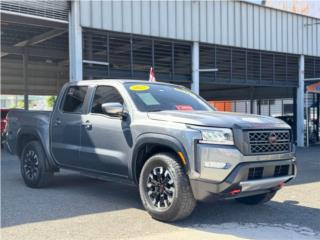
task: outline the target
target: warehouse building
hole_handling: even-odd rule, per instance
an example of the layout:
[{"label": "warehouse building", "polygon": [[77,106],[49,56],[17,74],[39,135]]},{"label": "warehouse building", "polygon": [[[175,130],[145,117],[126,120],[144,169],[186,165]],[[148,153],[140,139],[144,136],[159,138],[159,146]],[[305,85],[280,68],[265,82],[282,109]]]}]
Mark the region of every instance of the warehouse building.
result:
[{"label": "warehouse building", "polygon": [[[218,106],[222,100],[225,110],[271,115],[292,115],[294,119],[294,127],[298,145],[304,145],[304,114],[305,86],[320,78],[320,19],[279,10],[239,0],[225,1],[201,1],[197,0],[175,1],[90,1],[1,1],[1,80],[2,94],[22,94],[26,104],[30,95],[56,95],[63,84],[68,81],[78,81],[83,79],[117,78],[140,79],[148,79],[150,67],[155,68],[156,80],[184,85]],[[309,115],[315,122],[313,128],[319,136],[319,94],[307,94]]]}]

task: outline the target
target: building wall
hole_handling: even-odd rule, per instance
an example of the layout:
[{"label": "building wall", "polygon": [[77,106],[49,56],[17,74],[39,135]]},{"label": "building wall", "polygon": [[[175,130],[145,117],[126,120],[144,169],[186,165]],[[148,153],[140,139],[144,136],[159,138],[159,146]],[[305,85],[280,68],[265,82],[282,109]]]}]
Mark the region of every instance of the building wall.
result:
[{"label": "building wall", "polygon": [[173,1],[166,0],[152,1],[145,1],[141,0],[133,1],[123,1],[81,0],[80,5],[81,25],[85,27],[138,34],[160,37],[192,41],[199,41],[205,43],[218,44],[246,48],[306,55],[315,56],[320,56],[320,35],[320,25],[304,25],[317,22],[320,19],[294,14],[283,11],[236,0],[228,1],[197,0]]}]

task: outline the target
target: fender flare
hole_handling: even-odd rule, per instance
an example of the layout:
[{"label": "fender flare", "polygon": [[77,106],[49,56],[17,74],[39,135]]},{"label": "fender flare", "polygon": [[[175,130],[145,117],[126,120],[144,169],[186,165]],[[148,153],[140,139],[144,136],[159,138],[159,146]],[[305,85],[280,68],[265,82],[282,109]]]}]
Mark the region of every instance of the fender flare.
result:
[{"label": "fender flare", "polygon": [[189,170],[189,159],[186,151],[182,143],[177,139],[171,136],[163,134],[155,133],[146,133],[141,135],[136,139],[136,141],[135,146],[133,150],[131,161],[131,169],[130,173],[131,177],[136,184],[138,181],[135,176],[136,176],[136,168],[135,168],[139,151],[141,150],[144,144],[156,144],[165,146],[170,148],[174,150],[176,153],[181,152],[184,156],[187,163],[184,167],[185,167],[187,173]]},{"label": "fender flare", "polygon": [[[46,146],[46,141],[38,129],[30,129],[22,128],[18,130],[17,137],[17,142],[19,142],[19,139],[24,135],[31,135],[35,137],[40,143],[41,144],[45,154],[51,167],[56,168],[58,168],[58,166],[54,161],[52,158],[48,148]],[[15,150],[15,151],[18,156],[18,145]],[[18,157],[20,157],[19,155]]]}]

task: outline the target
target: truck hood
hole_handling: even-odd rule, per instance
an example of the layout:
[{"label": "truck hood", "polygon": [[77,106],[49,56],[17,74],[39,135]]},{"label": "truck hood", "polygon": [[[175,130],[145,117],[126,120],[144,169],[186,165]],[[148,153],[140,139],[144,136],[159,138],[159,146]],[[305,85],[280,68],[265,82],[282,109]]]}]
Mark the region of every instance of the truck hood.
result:
[{"label": "truck hood", "polygon": [[153,120],[179,123],[183,123],[191,125],[204,126],[213,127],[236,128],[250,129],[251,128],[281,128],[288,129],[291,127],[281,120],[276,118],[266,116],[246,114],[232,113],[222,112],[216,111],[212,112],[204,111],[176,111],[174,110],[172,111],[149,112],[148,117]]}]

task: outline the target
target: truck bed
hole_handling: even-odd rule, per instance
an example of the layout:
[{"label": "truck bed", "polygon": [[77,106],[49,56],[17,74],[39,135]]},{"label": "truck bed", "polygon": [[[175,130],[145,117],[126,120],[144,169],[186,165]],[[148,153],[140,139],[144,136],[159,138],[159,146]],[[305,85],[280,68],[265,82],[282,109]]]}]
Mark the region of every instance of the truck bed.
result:
[{"label": "truck bed", "polygon": [[[7,132],[6,139],[10,152],[17,153],[17,140],[18,134],[22,134],[21,130],[23,129],[24,132],[36,132],[38,136],[42,138],[47,144],[44,146],[49,146],[49,124],[52,111],[28,111],[19,109],[10,110],[8,114],[8,125],[6,131]],[[44,149],[47,151],[49,149]]]}]

